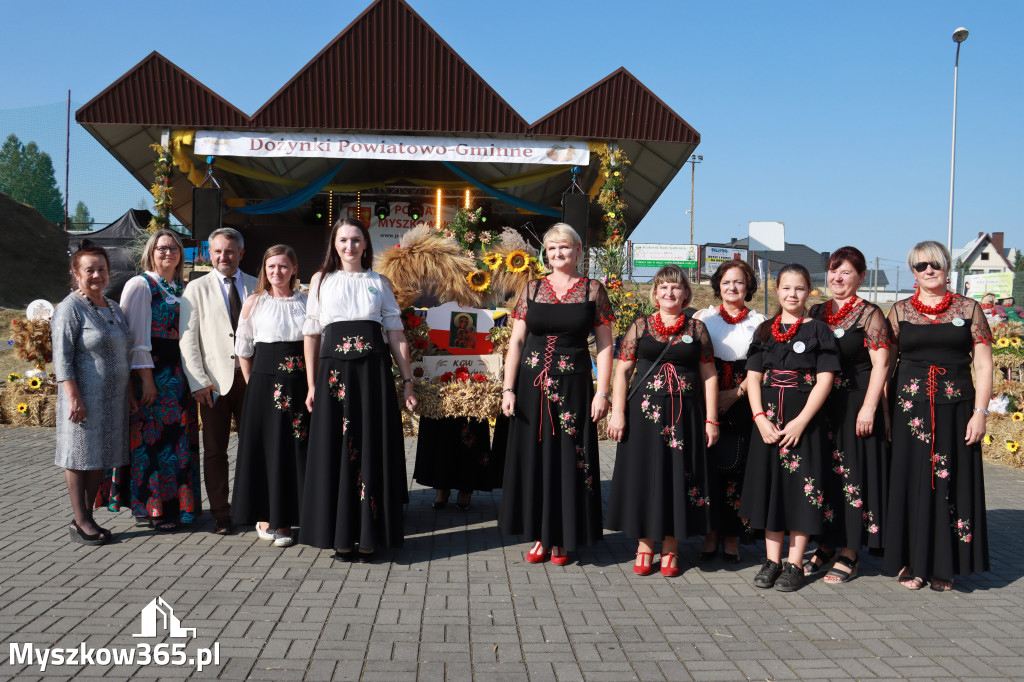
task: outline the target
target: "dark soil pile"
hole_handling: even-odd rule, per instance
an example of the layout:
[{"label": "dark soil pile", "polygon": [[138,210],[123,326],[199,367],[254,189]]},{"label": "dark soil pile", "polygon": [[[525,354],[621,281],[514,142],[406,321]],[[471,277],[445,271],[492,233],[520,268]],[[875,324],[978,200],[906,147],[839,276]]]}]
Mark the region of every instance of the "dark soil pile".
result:
[{"label": "dark soil pile", "polygon": [[23,308],[32,300],[42,298],[55,304],[64,298],[70,290],[70,282],[67,235],[30,206],[18,202],[0,192],[0,307]]}]

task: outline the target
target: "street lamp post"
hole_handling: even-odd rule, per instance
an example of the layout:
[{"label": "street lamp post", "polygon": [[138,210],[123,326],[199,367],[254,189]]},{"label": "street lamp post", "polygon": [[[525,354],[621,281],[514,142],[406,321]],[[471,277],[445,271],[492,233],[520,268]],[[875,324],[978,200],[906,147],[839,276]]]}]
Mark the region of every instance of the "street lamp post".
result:
[{"label": "street lamp post", "polygon": [[[694,245],[694,199],[695,177],[695,165],[703,162],[703,156],[694,154],[690,158],[688,162],[691,164],[691,207],[689,212],[690,216],[690,237],[689,244]],[[700,267],[699,260],[699,252],[698,254],[698,282],[699,280]]]},{"label": "street lamp post", "polygon": [[952,255],[952,243],[954,198],[955,159],[956,139],[957,82],[959,54],[961,45],[968,37],[968,30],[962,26],[953,31],[952,40],[957,43],[954,71],[953,114],[950,184],[947,248]]}]

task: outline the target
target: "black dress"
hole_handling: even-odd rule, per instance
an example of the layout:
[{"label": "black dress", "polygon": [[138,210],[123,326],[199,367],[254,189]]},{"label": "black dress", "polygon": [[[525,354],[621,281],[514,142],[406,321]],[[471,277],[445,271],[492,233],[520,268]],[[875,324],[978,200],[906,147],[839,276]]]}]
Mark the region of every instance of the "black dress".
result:
[{"label": "black dress", "polygon": [[[768,532],[795,531],[821,536],[833,528],[836,521],[836,507],[841,501],[828,496],[839,487],[832,482],[832,452],[823,415],[820,409],[806,427],[796,447],[765,444],[756,428],[752,431],[740,511],[741,517],[749,519],[750,527]],[[768,418],[780,428],[801,413],[820,372],[838,372],[840,367],[835,340],[827,325],[812,319],[802,323],[794,337],[784,343],[776,341],[771,334],[772,319],[764,322],[755,334],[755,339],[748,354],[747,370],[764,374],[761,384],[762,407]]]},{"label": "black dress", "polygon": [[981,444],[965,445],[965,435],[976,395],[970,367],[975,344],[991,344],[992,335],[978,302],[956,295],[947,311],[932,321],[914,309],[908,298],[895,304],[888,316],[897,337],[899,362],[891,394],[894,398],[892,425],[893,458],[887,513],[884,529],[885,569],[894,571],[909,565],[914,576],[945,578],[989,570],[989,562]]},{"label": "black dress", "polygon": [[540,541],[544,547],[560,546],[570,551],[595,542],[602,536],[599,460],[597,430],[589,415],[594,392],[587,338],[595,325],[615,322],[606,293],[600,282],[582,278],[559,300],[546,278],[528,283],[512,315],[516,319],[524,319],[529,332],[523,349],[516,380],[516,409],[509,428],[499,526],[504,533],[525,535],[528,539]]},{"label": "black dress", "polygon": [[670,337],[656,334],[651,325],[652,316],[636,320],[627,333],[620,349],[620,360],[636,360],[636,372],[632,381],[643,381],[627,405],[627,426],[623,440],[618,444],[605,528],[623,531],[628,537],[660,539],[671,536],[679,538],[705,534],[715,529],[716,507],[724,501],[712,498],[714,477],[710,470],[706,445],[704,387],[699,365],[714,362],[713,346],[704,324],[692,318],[687,319],[660,362],[647,374],[663,351]]},{"label": "black dress", "polygon": [[243,405],[231,510],[233,522],[240,524],[250,524],[268,520],[270,530],[300,525],[301,499],[305,479],[306,451],[310,416],[306,408],[307,384],[302,340],[270,343],[255,343],[252,368]]},{"label": "black dress", "polygon": [[408,501],[404,443],[399,404],[391,367],[391,354],[380,323],[372,321],[336,321],[325,327],[315,386],[315,403],[311,420],[299,542],[316,547],[346,549],[358,544],[367,549],[402,546],[403,540],[403,507]]},{"label": "black dress", "polygon": [[[839,532],[832,539],[835,545],[855,549],[865,546],[874,549],[882,548],[882,531],[887,501],[890,449],[886,434],[884,401],[880,400],[875,410],[872,434],[866,437],[857,437],[856,428],[857,417],[865,399],[872,369],[869,351],[890,347],[895,340],[882,311],[877,306],[859,298],[848,313],[834,324],[828,325],[837,341],[842,371],[836,374],[825,408],[829,432],[832,436],[833,452],[832,466],[845,503],[837,508],[840,519]],[[831,312],[831,301],[811,307],[809,315],[827,324],[826,316]]]},{"label": "black dress", "polygon": [[468,418],[449,418],[435,419],[422,417],[419,422],[414,478],[419,484],[440,490],[456,489],[461,492],[488,491],[501,487],[504,463],[504,448],[491,452],[489,422]]}]

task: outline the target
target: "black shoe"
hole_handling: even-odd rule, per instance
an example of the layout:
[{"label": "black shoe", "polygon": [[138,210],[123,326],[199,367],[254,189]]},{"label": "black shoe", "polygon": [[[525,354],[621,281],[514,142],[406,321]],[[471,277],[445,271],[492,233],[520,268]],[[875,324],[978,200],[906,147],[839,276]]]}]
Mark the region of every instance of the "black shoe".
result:
[{"label": "black shoe", "polygon": [[782,565],[769,559],[764,559],[760,570],[753,580],[754,586],[760,588],[770,588],[774,586],[782,572]]},{"label": "black shoe", "polygon": [[731,554],[723,551],[722,557],[726,563],[741,563],[741,557],[738,550],[736,554]]},{"label": "black shoe", "polygon": [[218,520],[215,525],[214,534],[224,536],[228,536],[234,534],[234,529],[232,521],[229,519],[224,520]]},{"label": "black shoe", "polygon": [[717,556],[717,546],[715,549],[708,551],[699,551],[698,558],[699,562],[708,562],[714,560]]},{"label": "black shoe", "polygon": [[802,567],[786,561],[783,565],[782,573],[777,579],[775,583],[775,589],[779,591],[786,592],[794,591],[800,588],[804,582],[804,572]]},{"label": "black shoe", "polygon": [[372,563],[375,558],[375,551],[364,552],[360,550],[355,552],[357,558],[354,560],[360,563]]},{"label": "black shoe", "polygon": [[71,539],[81,544],[89,546],[99,546],[107,543],[108,539],[102,532],[94,534],[86,534],[78,525],[76,521],[72,520],[69,530]]},{"label": "black shoe", "polygon": [[334,553],[331,558],[335,560],[347,562],[355,562],[357,552],[354,548],[345,551],[337,550]]},{"label": "black shoe", "polygon": [[[457,498],[455,506],[456,509],[461,512],[465,512],[469,510],[470,506],[471,498],[471,493],[464,493],[460,492]],[[466,500],[463,503],[463,498]]]},{"label": "black shoe", "polygon": [[448,491],[438,490],[438,492],[431,504],[431,507],[435,510],[440,510],[447,506],[448,500],[450,496],[450,490]]}]

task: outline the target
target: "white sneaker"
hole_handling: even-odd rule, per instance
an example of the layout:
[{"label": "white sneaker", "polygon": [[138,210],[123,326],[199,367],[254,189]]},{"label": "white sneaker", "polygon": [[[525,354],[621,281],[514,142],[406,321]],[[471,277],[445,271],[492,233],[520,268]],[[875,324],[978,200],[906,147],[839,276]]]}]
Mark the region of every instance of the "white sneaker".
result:
[{"label": "white sneaker", "polygon": [[270,541],[275,539],[275,534],[268,531],[270,530],[262,530],[258,522],[255,527],[258,537],[262,540]]},{"label": "white sneaker", "polygon": [[292,546],[295,542],[294,537],[290,535],[288,536],[278,534],[274,534],[273,538],[274,540],[273,544],[277,547],[287,547]]}]

